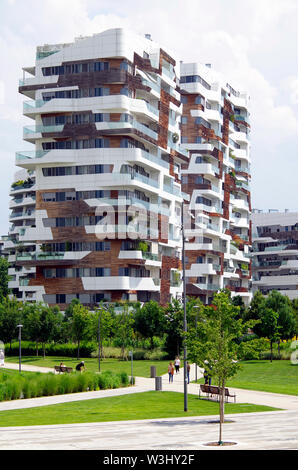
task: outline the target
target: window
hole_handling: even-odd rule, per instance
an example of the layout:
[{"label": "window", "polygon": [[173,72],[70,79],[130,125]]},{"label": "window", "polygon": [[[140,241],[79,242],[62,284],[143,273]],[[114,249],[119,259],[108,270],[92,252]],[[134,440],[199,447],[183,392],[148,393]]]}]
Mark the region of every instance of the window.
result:
[{"label": "window", "polygon": [[186,95],[181,95],[181,102],[182,104],[186,104],[188,101],[188,99]]},{"label": "window", "polygon": [[181,143],[184,144],[182,143],[187,143],[188,141],[188,137],[184,136],[181,136]]},{"label": "window", "polygon": [[64,294],[56,294],[56,303],[58,303],[62,304],[66,302],[66,295]]},{"label": "window", "polygon": [[195,99],[195,104],[200,104],[204,105],[205,103],[205,99],[201,96],[197,96]]},{"label": "window", "polygon": [[182,116],[181,119],[181,124],[187,124],[187,117],[186,116]]},{"label": "window", "polygon": [[95,62],[94,65],[94,71],[98,71],[109,70],[109,62],[108,62],[98,61],[100,62]]}]

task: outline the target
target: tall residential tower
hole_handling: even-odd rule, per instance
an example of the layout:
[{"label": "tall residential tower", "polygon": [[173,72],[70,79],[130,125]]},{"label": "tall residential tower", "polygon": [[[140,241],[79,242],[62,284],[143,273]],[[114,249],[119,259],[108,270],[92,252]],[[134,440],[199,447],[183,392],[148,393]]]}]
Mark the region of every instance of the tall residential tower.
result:
[{"label": "tall residential tower", "polygon": [[[90,37],[77,39],[72,44],[61,44],[38,47],[35,66],[24,68],[24,76],[20,83],[19,92],[31,99],[24,102],[24,115],[33,121],[33,125],[24,127],[24,139],[34,145],[34,150],[17,153],[16,164],[29,174],[15,182],[12,188],[10,255],[14,256],[13,269],[23,271],[20,286],[34,299],[64,307],[77,297],[85,305],[93,305],[101,300],[114,301],[124,299],[146,301],[154,299],[164,304],[181,293],[181,207],[183,199],[180,176],[181,165],[188,165],[188,153],[179,148],[181,104],[174,58],[162,49],[148,37],[144,38],[121,29],[112,29]],[[30,201],[30,215],[27,209]]]},{"label": "tall residential tower", "polygon": [[246,304],[250,298],[250,279],[251,275],[249,253],[249,248],[251,243],[250,216],[251,207],[250,196],[250,139],[249,98],[246,93],[240,93],[213,71],[210,64],[181,63],[180,87],[182,96],[183,110],[181,121],[181,139],[182,147],[188,150],[190,155],[189,163],[182,165],[182,189],[190,195],[190,207],[192,214],[192,226],[186,246],[186,263],[187,293],[201,298],[204,303],[210,303],[214,292],[223,288],[229,289],[232,296],[239,295]]}]

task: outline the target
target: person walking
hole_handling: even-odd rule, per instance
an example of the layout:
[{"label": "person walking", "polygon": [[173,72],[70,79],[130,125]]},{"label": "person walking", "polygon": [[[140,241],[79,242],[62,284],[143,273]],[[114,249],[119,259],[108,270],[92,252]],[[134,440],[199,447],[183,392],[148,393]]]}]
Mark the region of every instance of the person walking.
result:
[{"label": "person walking", "polygon": [[179,356],[176,356],[175,363],[174,363],[176,371],[176,374],[179,373],[180,367],[180,360]]},{"label": "person walking", "polygon": [[173,364],[174,363],[170,362],[168,368],[169,379],[169,383],[172,383],[173,382],[174,368]]},{"label": "person walking", "polygon": [[187,375],[188,385],[190,382],[190,369],[191,367],[188,361],[187,363]]}]

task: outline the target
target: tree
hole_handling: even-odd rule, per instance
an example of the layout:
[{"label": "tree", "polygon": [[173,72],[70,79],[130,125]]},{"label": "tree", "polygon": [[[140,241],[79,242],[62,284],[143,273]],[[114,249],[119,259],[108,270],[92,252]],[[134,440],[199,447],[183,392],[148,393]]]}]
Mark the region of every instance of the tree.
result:
[{"label": "tree", "polygon": [[64,315],[64,320],[66,321],[70,318],[72,317],[74,309],[76,305],[81,305],[79,299],[75,298],[73,299],[72,299],[70,304],[69,304],[65,310]]},{"label": "tree", "polygon": [[40,316],[40,334],[39,338],[42,343],[43,347],[43,356],[45,359],[45,343],[50,341],[54,338],[55,334],[59,328],[59,324],[62,322],[62,318],[61,314],[57,310],[45,305],[41,307]]},{"label": "tree", "polygon": [[184,315],[183,306],[182,302],[174,298],[171,303],[166,306],[165,313],[165,329],[166,335],[165,348],[169,356],[173,357],[177,355],[180,355],[180,351],[182,347],[183,339],[183,323]]},{"label": "tree", "polygon": [[151,349],[153,349],[153,336],[159,336],[163,333],[164,329],[165,322],[164,311],[162,307],[156,302],[151,300],[142,306],[137,306],[136,309],[134,318],[135,320],[135,328],[142,336],[150,338]]},{"label": "tree", "polygon": [[80,344],[82,340],[86,340],[91,338],[92,332],[92,322],[89,310],[81,304],[78,304],[74,306],[71,319],[70,320],[71,331],[73,336],[76,341],[78,346],[77,351],[77,358],[79,361],[80,355]]},{"label": "tree", "polygon": [[109,338],[113,333],[114,323],[114,319],[115,315],[111,311],[107,310],[100,305],[95,310],[94,314],[92,317],[92,337],[96,340],[98,340],[98,328],[100,324],[100,351],[101,357],[104,357],[103,350],[103,340]]},{"label": "tree", "polygon": [[235,360],[239,346],[235,340],[243,334],[253,322],[248,323],[244,323],[242,319],[237,319],[239,316],[240,307],[234,306],[229,295],[225,292],[221,292],[214,295],[212,306],[204,307],[201,313],[202,319],[197,325],[197,329],[191,328],[186,336],[187,340],[188,356],[191,361],[195,362],[205,369],[209,375],[217,379],[220,390],[220,408],[219,445],[222,445],[222,425],[224,422],[224,410],[225,388],[227,379],[235,375],[240,366]]},{"label": "tree", "polygon": [[5,258],[0,258],[0,300],[7,297],[9,295],[10,291],[8,287],[8,283],[10,279],[10,277],[8,274],[9,263],[8,262]]},{"label": "tree", "polygon": [[240,318],[245,319],[247,315],[247,309],[243,300],[242,296],[234,296],[232,299],[232,301],[233,305],[241,307],[240,308],[239,314]]},{"label": "tree", "polygon": [[266,300],[266,306],[273,309],[278,315],[278,325],[279,329],[278,334],[279,334],[278,343],[278,350],[280,356],[280,339],[287,340],[293,338],[295,331],[295,319],[292,304],[288,297],[273,289],[269,294]]},{"label": "tree", "polygon": [[13,339],[17,337],[17,325],[21,322],[22,314],[22,303],[15,298],[4,297],[0,305],[0,327],[1,335],[0,339],[5,343],[9,343],[11,348],[11,344]]},{"label": "tree", "polygon": [[292,301],[293,314],[295,323],[295,334],[297,340],[298,334],[298,298],[294,299]]},{"label": "tree", "polygon": [[42,326],[41,322],[41,318],[42,308],[44,307],[42,303],[26,303],[24,310],[24,336],[31,340],[36,342],[36,356],[38,356],[38,346],[41,339],[41,328]]},{"label": "tree", "polygon": [[133,330],[134,321],[133,314],[129,310],[128,304],[123,304],[123,307],[121,313],[117,314],[115,318],[114,326],[114,330],[115,338],[119,342],[121,349],[122,358],[127,360],[127,356],[125,351],[127,347],[131,345],[133,341],[134,335],[134,328]]},{"label": "tree", "polygon": [[259,290],[257,290],[254,295],[250,304],[250,306],[247,312],[247,317],[248,319],[259,320],[259,322],[255,325],[254,330],[254,331],[258,336],[262,336],[261,331],[260,320],[261,316],[266,304],[266,299],[263,295]]},{"label": "tree", "polygon": [[278,318],[278,313],[271,308],[265,306],[261,313],[260,318],[261,322],[259,326],[260,328],[261,336],[266,337],[270,340],[270,360],[272,363],[273,349],[273,342],[278,341],[280,337],[279,335]]}]

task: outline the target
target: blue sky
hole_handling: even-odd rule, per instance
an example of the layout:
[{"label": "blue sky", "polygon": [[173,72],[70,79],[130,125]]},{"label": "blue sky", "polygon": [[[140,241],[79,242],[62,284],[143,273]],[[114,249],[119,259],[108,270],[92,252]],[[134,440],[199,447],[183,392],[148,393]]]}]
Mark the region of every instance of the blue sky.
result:
[{"label": "blue sky", "polygon": [[253,207],[298,210],[297,196],[298,114],[298,65],[296,49],[298,42],[298,0],[248,0],[244,2],[233,0],[150,0],[120,0],[44,0],[40,2],[33,0],[0,0],[0,55],[2,64],[0,78],[0,148],[1,174],[0,197],[1,202],[0,219],[0,234],[8,233],[9,189],[14,173],[17,169],[14,165],[15,151],[31,148],[30,144],[22,141],[22,127],[27,124],[31,125],[32,121],[22,116],[22,102],[27,98],[18,94],[18,79],[22,77],[22,67],[34,64],[36,46],[48,43],[71,42],[75,37],[89,35],[115,27],[127,27],[140,34],[151,33],[153,39],[180,60],[195,62],[211,63],[214,69],[225,74],[230,81],[239,85],[239,89],[247,90],[251,97],[251,111],[252,203]]}]

